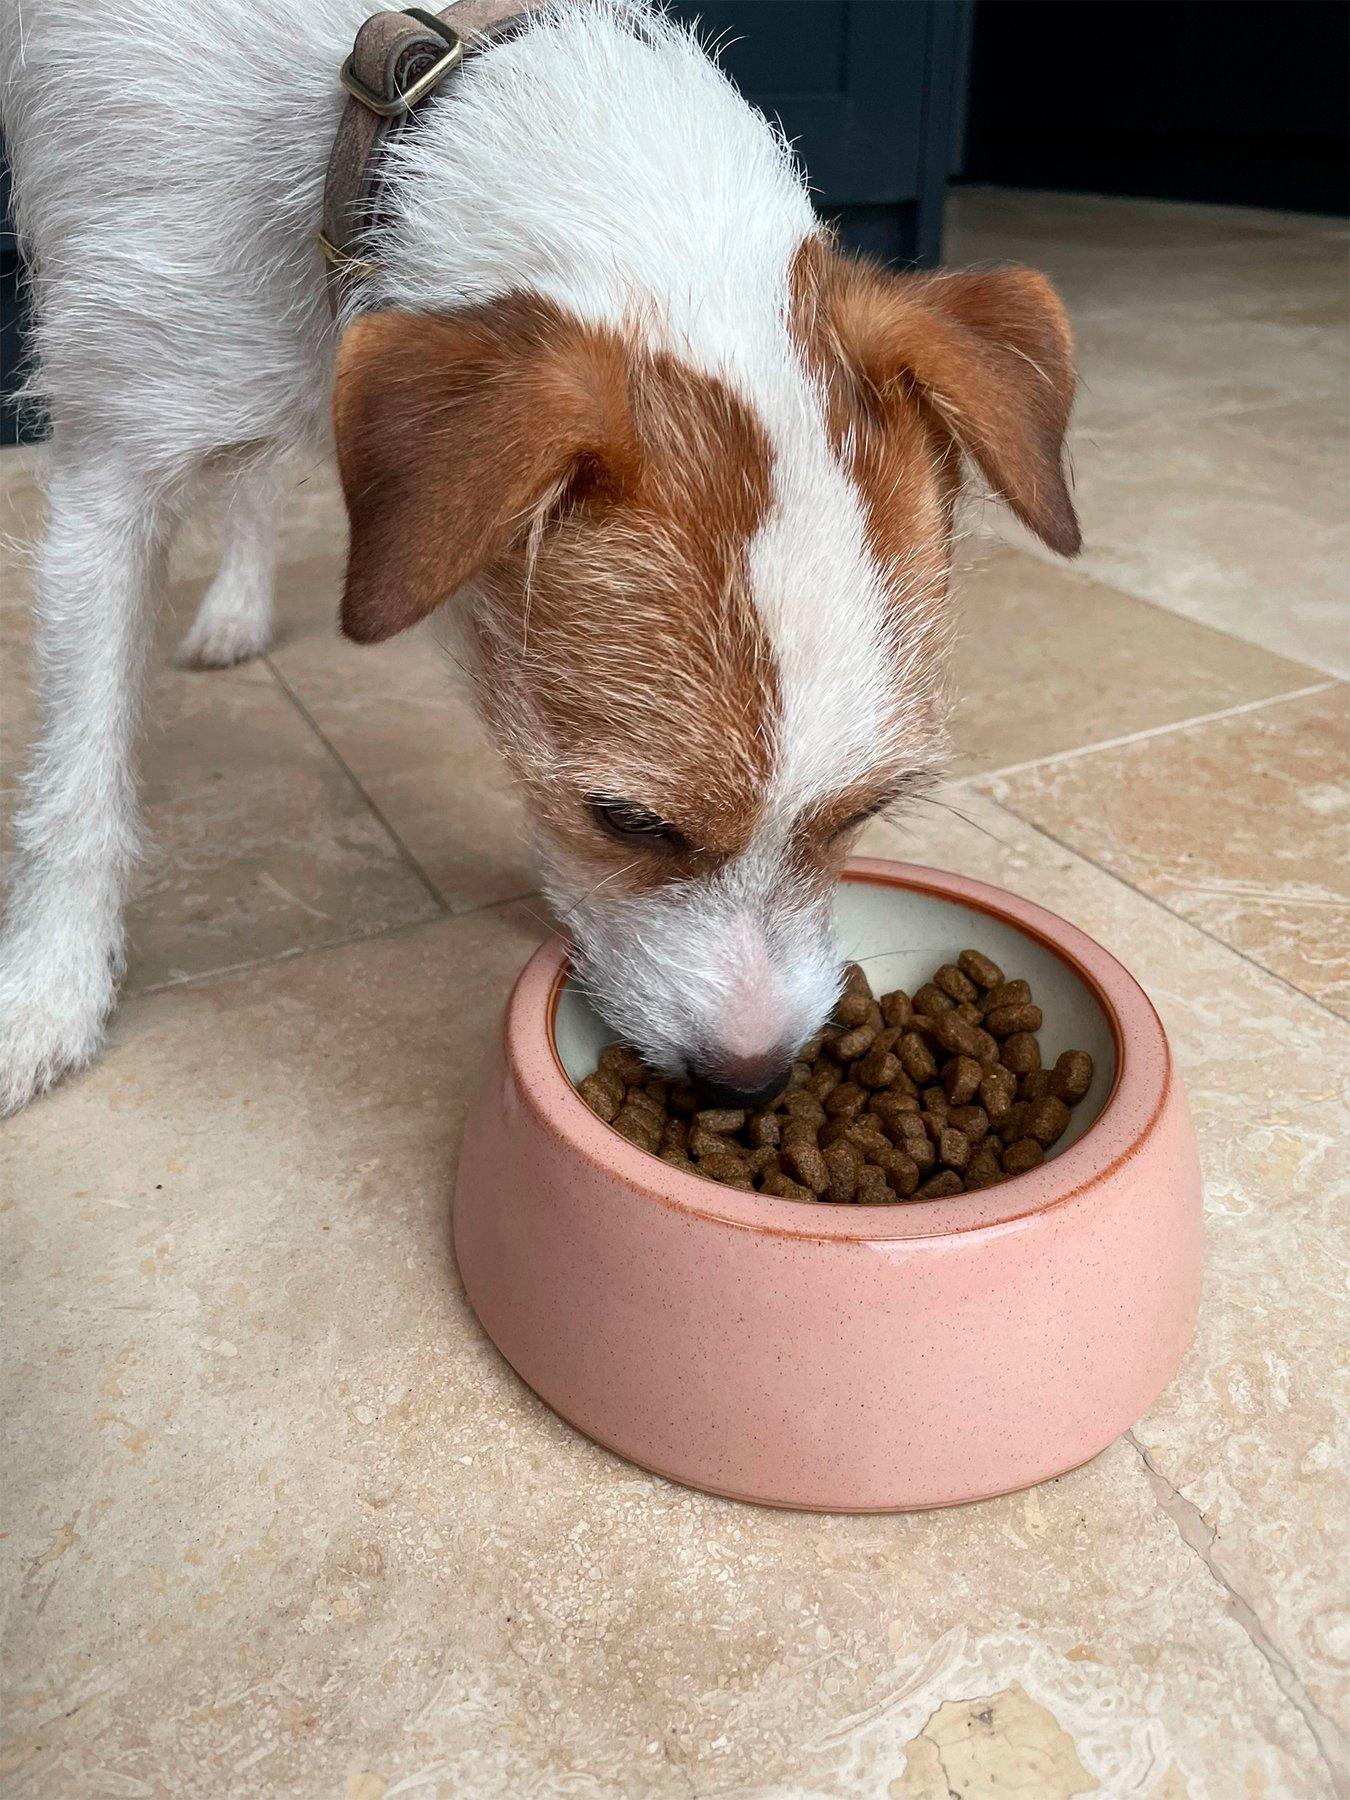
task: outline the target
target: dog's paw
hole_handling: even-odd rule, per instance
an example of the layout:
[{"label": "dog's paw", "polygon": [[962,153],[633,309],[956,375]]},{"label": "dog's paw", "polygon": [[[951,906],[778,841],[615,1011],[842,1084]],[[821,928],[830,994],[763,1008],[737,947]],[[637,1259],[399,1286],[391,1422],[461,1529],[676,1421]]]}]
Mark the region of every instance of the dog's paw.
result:
[{"label": "dog's paw", "polygon": [[11,1019],[0,1019],[0,1116],[11,1116],[54,1085],[64,1074],[87,1067],[99,1050],[103,1036],[102,1021],[92,1022],[86,1018],[29,1012]]},{"label": "dog's paw", "polygon": [[102,1046],[105,1021],[115,999],[116,984],[113,959],[87,955],[74,959],[79,966],[66,966],[54,977],[47,962],[37,967],[23,953],[25,945],[12,939],[0,945],[0,1116],[10,1116],[51,1087],[65,1074],[87,1067]]},{"label": "dog's paw", "polygon": [[194,623],[178,644],[173,660],[178,667],[206,670],[230,667],[265,654],[271,644],[273,632],[271,620],[252,613],[211,611],[205,602]]}]

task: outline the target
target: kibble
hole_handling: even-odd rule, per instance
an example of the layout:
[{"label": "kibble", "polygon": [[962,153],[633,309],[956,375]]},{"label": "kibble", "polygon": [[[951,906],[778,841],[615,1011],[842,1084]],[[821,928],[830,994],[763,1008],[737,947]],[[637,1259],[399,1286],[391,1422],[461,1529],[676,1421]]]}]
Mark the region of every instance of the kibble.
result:
[{"label": "kibble", "polygon": [[1065,1050],[1050,1069],[1043,1068],[1038,1036],[1043,1017],[1026,980],[1011,979],[983,952],[967,948],[910,995],[898,989],[875,997],[862,968],[850,964],[831,1022],[801,1049],[778,1099],[755,1111],[712,1103],[694,1083],[660,1078],[629,1045],[609,1044],[577,1090],[590,1109],[626,1139],[673,1167],[735,1188],[799,1202],[872,1205],[943,1198],[982,1190],[1040,1165],[1069,1127],[1072,1110],[1093,1084],[1093,1060],[1085,1050]]}]

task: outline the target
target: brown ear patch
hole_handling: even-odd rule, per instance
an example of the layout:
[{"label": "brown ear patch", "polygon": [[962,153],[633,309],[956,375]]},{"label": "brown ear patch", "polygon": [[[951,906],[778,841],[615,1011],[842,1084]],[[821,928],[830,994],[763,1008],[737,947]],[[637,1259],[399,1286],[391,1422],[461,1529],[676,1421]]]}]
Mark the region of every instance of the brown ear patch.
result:
[{"label": "brown ear patch", "polygon": [[1048,279],[1033,270],[1015,267],[901,276],[840,256],[817,240],[803,245],[795,275],[795,314],[805,339],[852,375],[857,405],[887,414],[902,411],[906,402],[928,409],[945,434],[975,462],[993,489],[1029,528],[1060,554],[1074,555],[1082,540],[1064,472],[1064,440],[1075,389],[1072,340],[1064,308]]},{"label": "brown ear patch", "polygon": [[382,641],[424,617],[518,539],[541,510],[563,497],[575,499],[619,489],[632,472],[634,456],[628,407],[628,374],[621,348],[609,333],[590,329],[538,296],[510,296],[449,317],[391,313],[367,315],[348,328],[339,348],[334,395],[335,438],[351,533],[342,621],[344,633],[358,642]]}]

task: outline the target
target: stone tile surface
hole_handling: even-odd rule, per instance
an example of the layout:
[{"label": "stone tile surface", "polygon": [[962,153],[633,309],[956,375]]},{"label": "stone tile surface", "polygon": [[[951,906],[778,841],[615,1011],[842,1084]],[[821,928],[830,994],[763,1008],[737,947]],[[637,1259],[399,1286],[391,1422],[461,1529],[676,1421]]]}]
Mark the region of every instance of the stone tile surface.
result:
[{"label": "stone tile surface", "polygon": [[873,854],[892,854],[990,879],[1071,919],[1110,949],[1144,986],[1163,1018],[1187,1086],[1206,1181],[1206,1285],[1197,1337],[1176,1379],[1137,1428],[1138,1438],[1199,1519],[1196,1529],[1213,1565],[1251,1605],[1325,1722],[1344,1717],[1350,1694],[1343,1640],[1344,1589],[1335,1575],[1350,1552],[1350,1511],[1343,1427],[1350,1396],[1350,1376],[1334,1348],[1350,1330],[1344,1275],[1350,1241],[1342,1146],[1350,1123],[1345,1094],[1347,1028],[1316,1004],[966,786],[946,796],[955,810],[927,809],[906,829],[880,824],[865,841]]},{"label": "stone tile surface", "polygon": [[1077,758],[1053,762],[994,779],[990,789],[1004,804],[1345,1016],[1350,1008],[1350,690],[1336,685],[1313,694]]},{"label": "stone tile surface", "polygon": [[434,619],[387,643],[357,647],[341,637],[336,624],[341,582],[340,563],[328,556],[284,569],[278,596],[284,626],[271,660],[279,675],[387,821],[448,910],[458,913],[529,891],[533,886],[521,806],[465,695],[460,675],[442,641],[445,626]]},{"label": "stone tile surface", "polygon": [[982,540],[968,540],[962,550],[953,590],[960,633],[954,670],[953,771],[961,775],[1057,754],[1291,691],[1324,680],[1319,671],[1271,654],[1118,591],[1065,566]]},{"label": "stone tile surface", "polygon": [[700,1497],[618,1462],[557,1421],[504,1367],[468,1315],[449,1256],[448,1205],[455,1146],[483,1043],[538,926],[508,907],[133,1003],[104,1062],[20,1119],[9,1137],[10,1370],[7,1385],[6,1770],[12,1793],[575,1794],[926,1795],[958,1773],[970,1791],[1214,1796],[1329,1792],[1312,1734],[1199,1559],[1160,1509],[1136,1450],[1122,1442],[1085,1469],[1030,1494],[939,1514],[857,1519],[776,1513]]},{"label": "stone tile surface", "polygon": [[[1006,196],[988,190],[955,196],[952,259],[1012,257],[1042,268],[1056,280],[1070,309],[1078,341],[1081,388],[1071,443],[1086,544],[1080,568],[1102,581],[1328,672],[1350,673],[1348,493],[1350,484],[1350,292],[1343,233],[1294,218],[1201,208],[1187,231],[1189,209],[1093,203],[1074,196]],[[985,508],[978,522],[1008,542],[1045,555],[1028,535]]]}]

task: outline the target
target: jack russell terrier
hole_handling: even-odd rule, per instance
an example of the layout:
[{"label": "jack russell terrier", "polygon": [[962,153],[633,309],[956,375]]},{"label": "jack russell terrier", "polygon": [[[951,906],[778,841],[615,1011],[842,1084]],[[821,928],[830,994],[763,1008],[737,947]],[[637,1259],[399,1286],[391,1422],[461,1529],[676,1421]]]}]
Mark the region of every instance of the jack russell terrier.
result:
[{"label": "jack russell terrier", "polygon": [[52,418],[48,517],[37,566],[41,726],[16,823],[17,855],[0,958],[0,1105],[12,1110],[96,1053],[122,964],[121,912],[138,845],[133,746],[155,606],[171,532],[202,476],[224,469],[230,482],[222,565],[180,650],[187,663],[218,666],[265,652],[273,630],[273,544],[287,460],[334,437],[351,528],[341,628],[362,644],[393,636],[446,602],[482,715],[523,792],[543,887],[575,939],[578,969],[603,1016],[657,1068],[753,1097],[772,1090],[837,1000],[843,971],[831,928],[832,883],[860,823],[925,787],[942,762],[946,585],[963,457],[1041,540],[1066,555],[1080,544],[1062,461],[1075,378],[1067,318],[1048,281],[1025,268],[898,275],[844,257],[816,218],[788,147],[686,32],[641,0],[461,0],[442,14],[381,14],[361,31],[363,0],[123,0],[23,0],[0,20],[3,116],[38,315],[33,388]]}]

